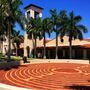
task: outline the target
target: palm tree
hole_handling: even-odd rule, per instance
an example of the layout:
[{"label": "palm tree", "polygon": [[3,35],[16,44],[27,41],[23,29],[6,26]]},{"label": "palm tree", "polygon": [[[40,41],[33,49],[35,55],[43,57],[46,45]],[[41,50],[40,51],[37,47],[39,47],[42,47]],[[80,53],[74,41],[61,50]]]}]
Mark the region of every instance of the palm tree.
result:
[{"label": "palm tree", "polygon": [[4,0],[0,0],[0,30],[3,30],[1,31],[5,30],[5,1]]},{"label": "palm tree", "polygon": [[20,31],[13,30],[12,35],[12,43],[15,43],[16,45],[16,56],[18,56],[18,49],[20,45],[20,44],[23,40],[23,37],[24,36],[20,35]]},{"label": "palm tree", "polygon": [[1,49],[0,53],[4,52],[3,51],[3,41],[6,41],[5,34],[1,29],[0,34],[0,51]]},{"label": "palm tree", "polygon": [[5,7],[3,5],[4,1],[3,3],[3,0],[0,0],[0,43],[1,53],[2,51],[3,44],[2,41],[5,41],[6,30],[6,26],[4,25],[6,25],[5,20],[5,15],[4,11]]},{"label": "palm tree", "polygon": [[[4,9],[4,12],[3,13],[4,22],[6,22],[6,25],[7,25],[8,53],[7,56],[8,56],[7,62],[10,61],[10,55],[11,53],[10,52],[11,51],[11,41],[10,41],[11,27],[13,27],[17,21],[21,25],[21,27],[23,27],[22,21],[23,19],[22,19],[22,14],[21,11],[19,7],[20,5],[22,5],[22,1],[21,0],[1,0],[2,11]],[[22,20],[21,19],[22,19]]]},{"label": "palm tree", "polygon": [[82,38],[83,40],[83,33],[86,33],[87,31],[87,29],[84,25],[80,24],[80,22],[82,19],[82,17],[80,16],[75,16],[73,10],[71,13],[70,11],[69,17],[67,14],[66,19],[63,20],[64,23],[63,24],[61,28],[61,32],[59,33],[61,33],[61,37],[63,37],[65,35],[69,36],[69,42],[70,48],[69,46],[70,54],[69,58],[71,59],[72,57],[72,41],[73,39],[77,39],[77,38],[81,40]]},{"label": "palm tree", "polygon": [[61,24],[60,26],[61,20],[59,14],[58,15],[56,9],[53,10],[50,10],[51,18],[50,17],[52,24],[53,30],[56,34],[56,56],[55,54],[56,58],[55,56],[56,60],[58,57],[58,37],[60,30],[60,28]]},{"label": "palm tree", "polygon": [[44,60],[46,57],[46,38],[45,34],[46,32],[49,36],[50,38],[50,34],[52,30],[51,28],[52,24],[50,23],[50,19],[49,18],[45,18],[44,20],[43,18],[42,25],[42,29],[41,34],[44,38]]},{"label": "palm tree", "polygon": [[42,23],[41,18],[37,18],[37,19],[31,17],[28,21],[26,30],[28,35],[28,38],[32,33],[32,36],[34,40],[33,44],[34,46],[34,57],[35,59],[37,55],[35,54],[37,54],[36,50],[37,42],[37,37],[39,37],[42,27],[41,21]]}]

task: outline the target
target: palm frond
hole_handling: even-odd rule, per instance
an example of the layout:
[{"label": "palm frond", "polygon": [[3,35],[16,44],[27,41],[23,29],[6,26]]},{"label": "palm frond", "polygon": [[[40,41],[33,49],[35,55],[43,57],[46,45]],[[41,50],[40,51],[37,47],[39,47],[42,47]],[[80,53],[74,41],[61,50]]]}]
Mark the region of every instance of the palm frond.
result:
[{"label": "palm frond", "polygon": [[88,31],[86,27],[87,26],[81,25],[79,25],[76,27],[84,33],[87,33]]},{"label": "palm frond", "polygon": [[81,21],[82,19],[82,17],[80,16],[75,16],[74,18],[74,22],[77,23]]}]

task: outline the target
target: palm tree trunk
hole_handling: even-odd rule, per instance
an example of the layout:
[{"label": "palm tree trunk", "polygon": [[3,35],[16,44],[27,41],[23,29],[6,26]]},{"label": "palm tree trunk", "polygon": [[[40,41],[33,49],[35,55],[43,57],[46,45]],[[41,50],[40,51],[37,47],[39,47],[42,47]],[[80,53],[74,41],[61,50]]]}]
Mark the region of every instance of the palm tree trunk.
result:
[{"label": "palm tree trunk", "polygon": [[10,62],[11,57],[10,59],[11,53],[11,44],[10,35],[11,29],[11,25],[8,21],[8,33],[7,37],[8,43],[7,41],[8,46],[7,44],[8,48],[7,55],[7,62]]},{"label": "palm tree trunk", "polygon": [[46,46],[45,35],[45,31],[44,33],[44,59],[46,59]]},{"label": "palm tree trunk", "polygon": [[0,38],[0,54],[2,51],[2,43]]},{"label": "palm tree trunk", "polygon": [[32,34],[32,37],[33,49],[30,53],[31,54],[33,54],[33,59],[35,55],[34,56],[35,48],[35,40]]},{"label": "palm tree trunk", "polygon": [[16,44],[16,56],[18,56],[18,49]]},{"label": "palm tree trunk", "polygon": [[58,35],[56,31],[56,55],[55,59],[58,59]]},{"label": "palm tree trunk", "polygon": [[70,52],[69,55],[70,53],[69,58],[72,59],[72,39],[70,39],[69,44],[70,44],[69,51]]},{"label": "palm tree trunk", "polygon": [[3,42],[2,40],[2,44],[1,47],[2,45],[1,50],[2,55],[3,53]]},{"label": "palm tree trunk", "polygon": [[37,44],[37,39],[35,37],[35,46],[34,50],[35,48],[34,53],[34,58],[36,58],[37,54],[36,48]]}]

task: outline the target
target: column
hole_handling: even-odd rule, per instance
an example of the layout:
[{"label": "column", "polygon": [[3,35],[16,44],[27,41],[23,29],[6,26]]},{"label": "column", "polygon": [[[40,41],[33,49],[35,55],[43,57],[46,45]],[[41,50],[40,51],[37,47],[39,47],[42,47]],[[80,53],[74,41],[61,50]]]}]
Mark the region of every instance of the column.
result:
[{"label": "column", "polygon": [[50,50],[48,50],[48,56],[50,59]]},{"label": "column", "polygon": [[25,12],[25,16],[27,19],[27,12]]},{"label": "column", "polygon": [[65,59],[65,50],[63,50],[63,56]]},{"label": "column", "polygon": [[75,57],[75,50],[72,50],[72,55],[74,59]]},{"label": "column", "polygon": [[24,56],[27,56],[27,33],[25,31],[24,40]]},{"label": "column", "polygon": [[39,13],[39,17],[41,18],[42,17],[42,13]]},{"label": "column", "polygon": [[87,50],[85,48],[83,51],[83,59],[86,59],[87,57]]},{"label": "column", "polygon": [[33,52],[32,54],[33,48],[34,47],[30,47],[30,57],[33,58]]},{"label": "column", "polygon": [[34,17],[34,10],[30,9],[30,15],[33,19]]}]

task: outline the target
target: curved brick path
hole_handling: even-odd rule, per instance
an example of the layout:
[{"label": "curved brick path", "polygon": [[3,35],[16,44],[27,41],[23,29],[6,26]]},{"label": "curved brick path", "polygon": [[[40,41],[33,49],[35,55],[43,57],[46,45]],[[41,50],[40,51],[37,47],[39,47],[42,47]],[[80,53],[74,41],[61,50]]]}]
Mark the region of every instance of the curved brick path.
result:
[{"label": "curved brick path", "polygon": [[89,86],[90,84],[89,79],[90,81],[90,66],[88,65],[77,64],[73,64],[67,63],[69,64],[61,63],[47,63],[43,64],[32,64],[20,66],[19,68],[15,68],[7,71],[1,70],[0,73],[0,82],[21,87],[33,89],[46,90],[59,90],[64,88],[64,89],[68,87],[69,88],[68,86],[77,85]]}]

